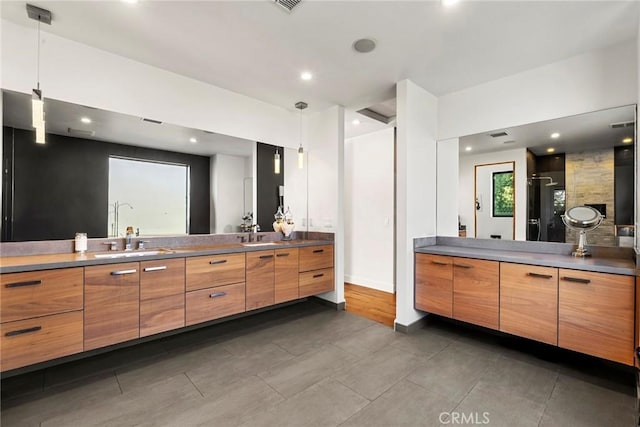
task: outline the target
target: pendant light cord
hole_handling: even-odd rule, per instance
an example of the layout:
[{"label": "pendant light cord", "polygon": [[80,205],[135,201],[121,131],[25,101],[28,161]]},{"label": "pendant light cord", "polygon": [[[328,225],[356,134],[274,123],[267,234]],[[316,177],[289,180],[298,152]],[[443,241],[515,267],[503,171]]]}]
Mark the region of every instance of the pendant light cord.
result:
[{"label": "pendant light cord", "polygon": [[38,91],[40,89],[39,85],[40,81],[40,43],[40,26],[41,24],[39,19],[38,21],[38,27],[37,48],[37,87]]}]

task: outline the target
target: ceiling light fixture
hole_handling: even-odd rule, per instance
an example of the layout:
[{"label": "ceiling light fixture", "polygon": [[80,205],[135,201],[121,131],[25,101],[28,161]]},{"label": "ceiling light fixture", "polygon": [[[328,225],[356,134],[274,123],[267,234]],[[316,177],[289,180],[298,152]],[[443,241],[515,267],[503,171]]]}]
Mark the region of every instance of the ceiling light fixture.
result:
[{"label": "ceiling light fixture", "polygon": [[276,150],[274,157],[274,173],[276,174],[280,174],[280,155],[277,147]]},{"label": "ceiling light fixture", "polygon": [[302,111],[308,107],[307,103],[300,101],[295,104],[295,107],[300,110],[300,124],[299,129],[300,133],[299,137],[298,160],[298,168],[302,169],[304,166],[304,150],[302,144]]},{"label": "ceiling light fixture", "polygon": [[551,153],[555,152],[555,149],[553,147],[550,147],[545,150],[549,153]]},{"label": "ceiling light fixture", "polygon": [[556,139],[560,137],[560,133],[556,132],[555,132],[550,135],[550,136],[552,139]]},{"label": "ceiling light fixture", "polygon": [[312,73],[307,71],[301,73],[300,78],[305,81],[308,81],[312,79],[313,77]]},{"label": "ceiling light fixture", "polygon": [[40,47],[41,43],[40,36],[40,23],[51,24],[51,12],[47,10],[28,4],[26,6],[28,17],[37,21],[38,21],[37,56],[37,84],[36,88],[32,90],[32,125],[36,131],[36,136],[35,143],[42,144],[46,143],[45,130],[44,107],[44,102],[41,89],[40,88]]},{"label": "ceiling light fixture", "polygon": [[622,139],[622,143],[627,144],[631,143],[633,142],[633,138],[631,137],[624,137],[626,138]]},{"label": "ceiling light fixture", "polygon": [[360,124],[361,123],[359,119],[354,119],[352,122],[352,124],[356,126]]},{"label": "ceiling light fixture", "polygon": [[189,140],[190,143],[196,143],[198,142],[196,138],[195,137],[191,137]]},{"label": "ceiling light fixture", "polygon": [[92,123],[92,120],[90,118],[86,117],[83,117],[80,119],[82,123],[88,124]]},{"label": "ceiling light fixture", "polygon": [[355,51],[361,53],[368,53],[372,51],[376,48],[376,41],[370,38],[363,38],[355,41],[352,46]]},{"label": "ceiling light fixture", "polygon": [[442,5],[446,7],[450,7],[460,2],[458,1],[460,0],[441,0]]},{"label": "ceiling light fixture", "polygon": [[467,146],[465,149],[465,151],[470,152],[468,151],[472,151],[472,147],[471,146]]},{"label": "ceiling light fixture", "polygon": [[134,4],[138,3],[138,0],[121,0],[123,3]]}]

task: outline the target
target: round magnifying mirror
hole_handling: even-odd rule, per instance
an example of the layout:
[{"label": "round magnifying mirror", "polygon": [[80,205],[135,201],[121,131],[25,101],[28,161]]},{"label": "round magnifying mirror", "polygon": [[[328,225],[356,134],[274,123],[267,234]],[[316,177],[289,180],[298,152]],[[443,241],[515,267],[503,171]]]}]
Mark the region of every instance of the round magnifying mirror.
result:
[{"label": "round magnifying mirror", "polygon": [[579,230],[579,238],[578,247],[575,252],[572,253],[573,256],[580,257],[590,256],[589,251],[585,248],[586,244],[586,232],[596,228],[603,222],[603,217],[598,210],[592,207],[580,205],[567,209],[564,215],[562,215],[562,219],[566,226],[570,228]]}]

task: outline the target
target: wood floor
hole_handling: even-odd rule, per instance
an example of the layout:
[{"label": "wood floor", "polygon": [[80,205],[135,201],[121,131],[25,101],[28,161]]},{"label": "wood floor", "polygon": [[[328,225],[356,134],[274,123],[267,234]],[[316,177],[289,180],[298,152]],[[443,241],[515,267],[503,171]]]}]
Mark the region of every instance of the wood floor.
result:
[{"label": "wood floor", "polygon": [[396,298],[395,294],[385,292],[353,284],[345,283],[345,291],[346,311],[356,314],[381,323],[385,325],[393,327],[396,314]]}]

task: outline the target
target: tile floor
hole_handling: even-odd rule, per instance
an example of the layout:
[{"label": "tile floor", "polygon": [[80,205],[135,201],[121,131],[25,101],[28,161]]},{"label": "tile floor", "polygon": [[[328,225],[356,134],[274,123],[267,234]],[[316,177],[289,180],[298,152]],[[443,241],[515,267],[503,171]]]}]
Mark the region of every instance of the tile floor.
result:
[{"label": "tile floor", "polygon": [[436,318],[416,334],[404,335],[380,324],[342,311],[337,312],[310,301],[257,315],[3,380],[1,416],[2,426],[339,426],[449,426],[453,425],[622,427],[635,425],[635,387],[631,369],[514,338],[498,336]]}]

